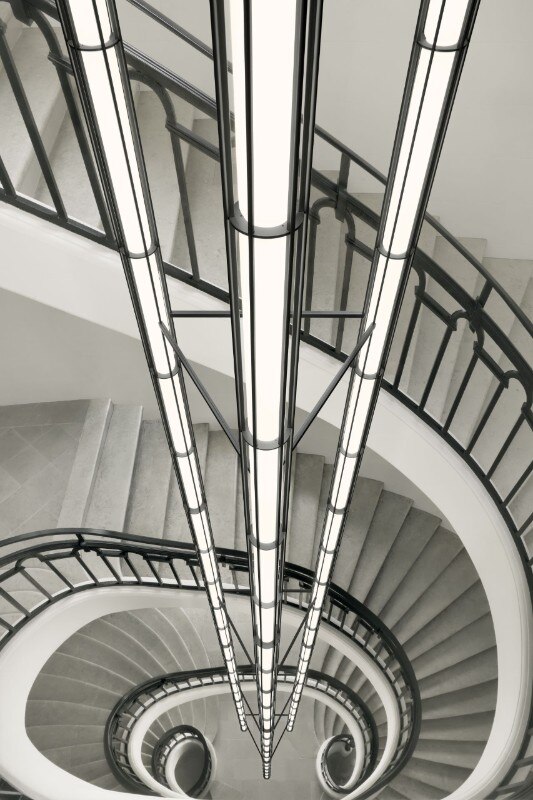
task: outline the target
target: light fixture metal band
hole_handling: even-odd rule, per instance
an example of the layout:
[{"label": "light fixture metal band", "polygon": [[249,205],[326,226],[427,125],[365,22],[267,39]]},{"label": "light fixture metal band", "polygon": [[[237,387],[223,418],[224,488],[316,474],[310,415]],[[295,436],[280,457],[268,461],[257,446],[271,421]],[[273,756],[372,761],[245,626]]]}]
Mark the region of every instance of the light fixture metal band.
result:
[{"label": "light fixture metal band", "polygon": [[246,444],[254,450],[269,451],[282,448],[289,441],[291,434],[291,430],[289,427],[286,431],[284,438],[269,440],[261,440],[254,438],[250,431],[246,430],[241,434]]},{"label": "light fixture metal band", "polygon": [[257,549],[265,551],[273,550],[278,548],[285,540],[286,536],[286,532],[282,531],[275,542],[265,543],[261,543],[253,533],[249,532],[248,537],[250,541]]},{"label": "light fixture metal band", "polygon": [[233,228],[239,232],[247,236],[252,236],[253,238],[266,239],[282,238],[296,232],[302,225],[304,218],[303,212],[296,212],[294,224],[290,227],[288,222],[278,226],[266,227],[254,226],[251,228],[248,222],[241,212],[238,203],[235,203],[233,215],[229,219]]},{"label": "light fixture metal band", "polygon": [[113,37],[105,42],[97,45],[87,45],[77,44],[71,39],[66,40],[69,48],[79,52],[91,52],[104,51],[110,49],[118,45],[122,42],[121,38],[115,31]]}]

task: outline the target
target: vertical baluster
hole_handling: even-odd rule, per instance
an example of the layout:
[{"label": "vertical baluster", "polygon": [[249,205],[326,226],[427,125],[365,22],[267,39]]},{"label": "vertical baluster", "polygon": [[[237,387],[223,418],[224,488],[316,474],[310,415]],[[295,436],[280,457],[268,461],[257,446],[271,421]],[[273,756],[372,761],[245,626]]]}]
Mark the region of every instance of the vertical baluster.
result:
[{"label": "vertical baluster", "polygon": [[57,214],[62,220],[66,220],[67,216],[61,196],[54,176],[51,167],[49,159],[34,117],[32,110],[10,50],[8,46],[5,34],[6,26],[2,23],[0,27],[0,57],[7,77],[15,98],[33,148]]}]

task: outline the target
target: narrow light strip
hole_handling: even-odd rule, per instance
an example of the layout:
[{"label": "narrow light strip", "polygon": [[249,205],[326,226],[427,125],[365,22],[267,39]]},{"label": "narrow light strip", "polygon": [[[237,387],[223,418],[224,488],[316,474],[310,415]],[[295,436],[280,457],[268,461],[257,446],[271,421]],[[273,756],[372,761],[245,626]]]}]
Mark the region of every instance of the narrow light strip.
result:
[{"label": "narrow light strip", "polygon": [[181,366],[162,331],[162,326],[174,333],[156,228],[137,126],[114,0],[58,0],[58,8],[97,161],[119,242],[122,261],[155,389],[192,535],[196,545],[212,613],[225,663],[241,729],[248,729],[237,670],[232,639],[192,427]]},{"label": "narrow light strip", "polygon": [[362,335],[374,324],[374,329],[362,348],[352,370],[317,561],[306,624],[303,631],[295,682],[288,713],[287,730],[293,729],[321,618],[323,606],[361,460],[381,380],[383,366],[408,272],[426,209],[428,198],[478,6],[480,0],[423,0],[420,11],[393,154],[372,268],[372,285],[369,293]]}]

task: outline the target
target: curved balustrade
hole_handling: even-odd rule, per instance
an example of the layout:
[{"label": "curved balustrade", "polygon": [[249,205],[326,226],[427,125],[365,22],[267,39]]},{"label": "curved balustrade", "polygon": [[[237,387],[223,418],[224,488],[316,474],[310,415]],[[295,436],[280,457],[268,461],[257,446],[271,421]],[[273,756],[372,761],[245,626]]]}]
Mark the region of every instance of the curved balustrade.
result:
[{"label": "curved balustrade", "polygon": [[[533,524],[533,367],[533,324],[482,263],[429,214],[425,223],[428,233],[443,238],[458,267],[452,272],[424,250],[424,232],[416,253],[382,386],[437,432],[462,457],[492,497],[508,527],[521,558],[533,593],[533,552],[525,545]],[[385,183],[385,176],[321,128],[316,127],[317,144],[333,153],[338,168],[333,177],[313,170],[313,202],[306,274],[303,341],[342,361],[351,350],[359,330],[353,296],[359,276],[369,269],[379,217],[351,188],[373,180],[378,195]],[[10,46],[4,24],[0,22],[0,56],[51,200],[44,201],[26,196],[11,180],[7,166],[0,160],[0,199],[111,248],[115,247],[102,194],[70,81],[70,66],[56,21],[58,12],[51,0],[29,0],[23,5],[13,0],[1,0],[10,4],[16,17],[24,24],[35,23],[43,35],[75,134],[86,175],[101,220],[98,228],[74,217],[65,205]],[[186,249],[186,263],[176,264],[166,262],[167,275],[185,282],[217,298],[229,301],[225,278],[212,278],[213,271],[199,259],[197,249],[199,223],[192,218],[182,148],[187,146],[208,160],[219,160],[218,147],[180,123],[173,110],[175,99],[215,119],[216,107],[214,99],[133,48],[125,48],[132,77],[141,82],[159,99],[173,154]],[[328,329],[305,314],[315,309],[318,269],[317,244],[327,228],[326,211],[337,220],[342,265],[334,310],[341,316]],[[532,746],[533,725],[529,726],[517,763],[494,796],[523,791],[517,785]],[[211,58],[211,49],[168,21],[158,21],[207,58]],[[415,383],[410,379],[408,364],[423,363],[425,373]],[[157,19],[143,0],[135,0],[136,7]],[[417,334],[423,327],[425,350],[420,350]]]},{"label": "curved balustrade", "polygon": [[[222,667],[167,674],[151,679],[136,687],[118,701],[107,721],[105,733],[105,746],[106,756],[113,772],[126,788],[138,791],[145,786],[137,775],[129,758],[129,741],[136,725],[145,713],[164,698],[201,687],[216,687],[227,683],[227,677]],[[347,711],[360,729],[364,748],[364,754],[359,779],[363,780],[370,775],[376,764],[379,738],[375,722],[367,706],[356,693],[336,679],[315,670],[310,670],[306,687],[317,691],[334,700],[336,704]],[[253,685],[256,669],[251,665],[238,666],[239,677],[243,684]],[[278,676],[278,684],[293,684],[296,667],[281,667]],[[155,749],[152,766],[157,758]],[[158,776],[154,776],[163,783]]]},{"label": "curved balustrade", "polygon": [[213,777],[213,763],[209,747],[202,733],[192,726],[180,725],[168,731],[156,745],[152,754],[152,772],[156,780],[167,787],[172,789],[167,776],[167,768],[170,757],[177,747],[194,744],[199,745],[203,752],[203,762],[199,777],[192,782],[192,786],[181,786],[180,782],[176,780],[182,790],[190,797],[201,797],[207,789]]},{"label": "curved balustrade", "polygon": [[[355,785],[351,775],[346,776],[332,775],[332,769],[331,760],[337,760],[339,753],[343,753],[344,761],[355,749],[355,743],[353,737],[348,734],[340,734],[330,738],[325,744],[320,755],[320,773],[323,780],[329,790],[336,794],[347,794]],[[335,772],[338,773],[338,763],[335,767]]]},{"label": "curved balustrade", "polygon": [[[204,592],[203,580],[193,545],[105,531],[57,529],[11,537],[0,544],[0,649],[29,621],[66,596],[108,585],[173,588]],[[399,737],[384,774],[369,792],[373,793],[399,772],[412,754],[418,738],[421,720],[421,701],[414,672],[401,646],[391,632],[364,606],[332,583],[329,589],[322,622],[366,654],[378,668],[392,689],[400,722]],[[218,547],[217,556],[226,593],[249,595],[247,554]],[[286,606],[305,612],[313,578],[311,570],[285,563],[283,601]],[[315,676],[308,685],[338,700],[353,714],[361,702],[347,693],[342,685],[332,679]],[[279,680],[292,680],[291,668],[284,666]],[[243,677],[254,681],[254,666],[243,670]],[[374,759],[374,753],[365,754],[365,772]],[[373,728],[367,718],[364,727]]]}]

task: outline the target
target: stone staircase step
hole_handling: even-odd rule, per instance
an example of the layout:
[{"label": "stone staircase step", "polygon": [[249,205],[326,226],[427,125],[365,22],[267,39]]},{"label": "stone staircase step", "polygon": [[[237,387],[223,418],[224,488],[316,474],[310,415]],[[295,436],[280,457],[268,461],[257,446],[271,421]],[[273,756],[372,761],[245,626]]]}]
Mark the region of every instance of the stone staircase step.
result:
[{"label": "stone staircase step", "polygon": [[167,439],[161,421],[145,421],[141,425],[137,454],[130,493],[125,528],[128,533],[159,538],[163,537],[170,481],[173,474]]},{"label": "stone staircase step", "polygon": [[440,527],[431,539],[391,598],[381,610],[381,617],[383,621],[391,630],[395,630],[397,623],[421,597],[424,593],[433,583],[444,569],[449,565],[461,550],[461,542],[456,535]]},{"label": "stone staircase step", "polygon": [[[170,479],[169,490],[164,527],[164,534],[163,538],[184,541],[191,541],[190,533],[177,480],[173,472]],[[205,475],[207,455],[208,439],[208,424],[194,425],[194,432],[198,453],[201,471],[205,481]]]},{"label": "stone staircase step", "polygon": [[[191,145],[188,151],[186,170],[186,182],[188,194],[188,200],[200,273],[205,280],[220,287],[227,289],[227,269],[220,171],[219,163]],[[191,265],[183,213],[179,217],[174,239],[171,258],[171,262],[190,271]],[[211,119],[195,119],[192,126],[193,132],[208,142],[218,144],[218,136],[216,122]]]},{"label": "stone staircase step", "polygon": [[359,477],[356,484],[336,563],[334,575],[334,582],[349,591],[360,555],[383,490],[383,484],[375,480]]},{"label": "stone staircase step", "polygon": [[94,481],[94,486],[85,521],[86,527],[107,529],[113,531],[122,531],[124,527],[142,417],[142,408],[138,406],[114,406],[104,446]]},{"label": "stone staircase step", "polygon": [[[447,636],[447,631],[439,631],[439,643],[432,647],[420,643],[420,655],[416,655],[416,650],[412,649],[410,641],[407,646],[412,664],[416,664],[417,675],[421,677],[432,673],[442,667],[456,663],[462,658],[485,650],[495,645],[494,630],[490,614],[486,614],[468,624],[468,620],[463,622],[463,627]],[[461,609],[456,607],[454,616],[461,618]],[[455,620],[455,626],[459,628],[460,621]]]},{"label": "stone staircase step", "polygon": [[58,521],[57,527],[83,527],[93,488],[104,446],[109,424],[113,411],[111,400],[92,400],[89,405],[77,450]]},{"label": "stone staircase step", "polygon": [[440,694],[447,694],[454,691],[475,686],[480,683],[491,681],[497,678],[497,663],[495,647],[463,659],[458,663],[434,673],[418,681],[422,699]]},{"label": "stone staircase step", "polygon": [[366,602],[369,608],[379,615],[386,602],[390,600],[424,550],[439,526],[440,520],[433,515],[419,509],[411,507],[396,538],[391,547],[378,576],[367,595]]},{"label": "stone staircase step", "polygon": [[216,546],[234,548],[235,543],[237,484],[238,461],[236,453],[224,432],[220,430],[209,432],[209,444],[205,483],[208,506],[213,528],[213,533]]},{"label": "stone staircase step", "polygon": [[[461,550],[454,560],[444,569],[440,568],[440,573],[419,599],[397,623],[394,628],[395,634],[401,642],[406,641],[421,628],[432,620],[478,580],[477,575],[470,559],[465,551]],[[452,582],[449,581],[453,575]]]},{"label": "stone staircase step", "polygon": [[290,522],[287,551],[287,559],[291,562],[312,569],[314,534],[318,524],[319,501],[323,475],[324,457],[297,452],[294,467],[294,484],[290,514]]},{"label": "stone staircase step", "polygon": [[452,765],[472,770],[476,765],[479,759],[479,743],[473,742],[437,741],[431,740],[419,740],[416,751],[416,756],[417,760],[430,762],[434,764]]},{"label": "stone staircase step", "polygon": [[356,563],[350,587],[350,593],[364,603],[401,528],[404,523],[412,505],[412,501],[404,496],[384,490],[381,494],[359,557]]},{"label": "stone staircase step", "polygon": [[442,790],[436,787],[407,776],[405,769],[400,775],[396,777],[392,783],[393,788],[398,787],[398,789],[404,796],[410,800],[442,800],[443,794]]},{"label": "stone staircase step", "polygon": [[471,715],[490,712],[494,707],[497,685],[497,681],[491,680],[477,685],[429,697],[424,700],[424,710],[423,714],[424,722],[432,721],[436,724],[444,720],[448,721],[466,714]]},{"label": "stone staircase step", "polygon": [[[49,156],[53,173],[59,189],[68,216],[98,230],[103,230],[101,219],[87,172],[70,114],[66,113],[58,121],[56,136],[49,149]],[[49,203],[49,194],[44,177],[40,176],[34,192],[35,198],[43,203]]]}]

